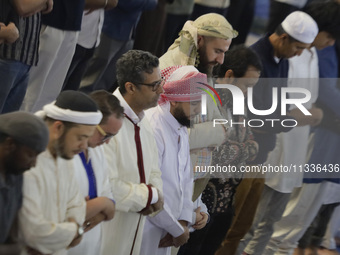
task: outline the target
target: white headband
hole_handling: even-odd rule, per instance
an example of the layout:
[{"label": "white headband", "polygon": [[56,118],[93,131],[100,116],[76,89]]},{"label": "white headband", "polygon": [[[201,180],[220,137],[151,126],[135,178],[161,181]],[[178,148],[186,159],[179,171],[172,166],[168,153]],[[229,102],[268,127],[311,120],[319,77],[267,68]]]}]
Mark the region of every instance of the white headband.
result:
[{"label": "white headband", "polygon": [[42,118],[46,117],[46,116],[57,120],[64,121],[72,122],[74,123],[88,125],[95,125],[99,124],[101,120],[103,115],[100,111],[94,112],[85,112],[75,111],[68,109],[64,109],[59,107],[55,105],[55,101],[50,104],[45,105],[42,110],[35,113],[35,115],[36,115]]}]

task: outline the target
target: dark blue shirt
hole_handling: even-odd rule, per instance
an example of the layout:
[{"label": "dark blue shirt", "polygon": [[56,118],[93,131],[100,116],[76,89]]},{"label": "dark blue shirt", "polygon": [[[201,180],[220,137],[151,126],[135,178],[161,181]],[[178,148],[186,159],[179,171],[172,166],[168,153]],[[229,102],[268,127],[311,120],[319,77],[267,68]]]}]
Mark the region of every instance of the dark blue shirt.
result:
[{"label": "dark blue shirt", "polygon": [[[310,169],[304,173],[304,183],[319,183],[323,181],[328,181],[340,184],[339,174],[340,160],[339,154],[340,146],[340,135],[330,129],[321,126],[315,127],[314,138],[314,147],[309,161],[307,165]],[[335,46],[332,46],[318,51],[319,73],[320,78],[319,87],[319,95],[318,100],[328,107],[334,114],[333,118],[340,116],[339,112],[340,106],[340,91],[337,85],[337,79],[340,75],[339,70],[339,52],[337,52]]]},{"label": "dark blue shirt", "polygon": [[[282,59],[278,62],[275,61],[274,56],[274,49],[269,40],[269,35],[266,35],[250,47],[258,54],[258,55],[261,60],[263,68],[259,81],[253,89],[253,104],[255,109],[260,110],[266,110],[271,108],[273,95],[271,90],[276,86],[278,89],[278,104],[276,109],[272,114],[264,116],[255,115],[248,111],[248,119],[258,119],[262,120],[264,124],[263,127],[254,129],[253,135],[255,140],[259,145],[259,151],[256,159],[251,163],[258,164],[263,163],[267,160],[268,153],[274,149],[276,141],[276,134],[282,132],[287,132],[293,128],[282,127],[281,121],[288,119],[292,119],[294,118],[281,115],[281,94],[280,92],[281,88],[287,86],[288,68],[288,59]],[[279,121],[275,121],[272,128],[272,122],[265,120],[268,119],[279,119]],[[287,125],[292,125],[293,123],[287,121]],[[260,133],[256,132],[256,129],[260,131],[266,133]],[[270,79],[268,78],[282,78],[280,79]]]},{"label": "dark blue shirt", "polygon": [[15,218],[19,209],[21,208],[22,202],[22,195],[23,175],[7,175],[6,182],[0,175],[0,244],[4,243],[7,239]]},{"label": "dark blue shirt", "polygon": [[122,41],[126,41],[132,38],[133,33],[143,11],[148,10],[154,9],[157,4],[157,0],[122,0],[118,2],[117,7],[105,12],[105,17],[102,32],[109,37],[116,40]]}]

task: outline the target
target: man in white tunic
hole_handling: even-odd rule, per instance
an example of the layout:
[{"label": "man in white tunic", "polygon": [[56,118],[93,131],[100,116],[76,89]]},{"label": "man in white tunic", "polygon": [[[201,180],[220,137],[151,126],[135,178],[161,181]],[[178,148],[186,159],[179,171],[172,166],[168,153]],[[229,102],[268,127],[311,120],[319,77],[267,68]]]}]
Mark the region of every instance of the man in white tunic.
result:
[{"label": "man in white tunic", "polygon": [[202,90],[196,87],[203,86],[199,83],[207,84],[207,75],[200,73],[194,66],[175,66],[161,70],[166,80],[164,87],[164,92],[158,106],[147,112],[152,127],[155,134],[156,141],[158,148],[159,165],[162,172],[163,187],[164,193],[164,210],[154,216],[147,217],[146,224],[144,230],[141,252],[141,255],[156,254],[169,254],[173,245],[177,247],[186,243],[189,238],[189,233],[188,226],[195,223],[196,220],[193,214],[194,208],[192,200],[193,182],[193,176],[190,165],[190,159],[189,138],[187,129],[196,115],[200,113]]},{"label": "man in white tunic", "polygon": [[[215,66],[219,64],[223,64],[224,58],[224,53],[229,49],[232,39],[236,37],[238,33],[222,15],[214,13],[210,13],[198,17],[195,21],[188,20],[184,25],[178,37],[163,56],[160,57],[160,68],[162,69],[177,65],[193,65],[202,73],[206,74],[210,79],[212,76],[212,71]],[[219,125],[213,128],[213,119],[224,119],[218,108],[208,96],[206,114],[202,114],[196,117],[194,128],[190,129],[190,140],[191,158],[193,167],[198,166],[211,166],[212,150],[221,145],[226,138],[226,131],[230,125]],[[198,196],[202,193],[208,181],[208,178],[203,178],[195,181],[193,200],[196,200]],[[211,78],[208,82],[212,83]]]},{"label": "man in white tunic", "polygon": [[103,144],[108,143],[111,138],[117,134],[122,125],[124,109],[121,107],[118,99],[110,93],[103,90],[90,93],[90,96],[97,104],[103,115],[101,122],[97,127],[92,137],[89,138],[88,145],[90,147],[74,157],[73,161],[74,165],[75,176],[81,190],[83,197],[88,197],[87,207],[91,207],[96,211],[97,215],[90,219],[87,218],[84,226],[86,232],[81,243],[68,251],[68,255],[100,254],[101,244],[101,234],[102,228],[100,223],[104,220],[111,220],[114,214],[114,200],[109,183],[107,168],[107,163],[104,155]]},{"label": "man in white tunic", "polygon": [[[251,228],[240,243],[236,254],[240,255],[244,250],[244,254],[262,254],[273,232],[273,226],[275,222],[279,221],[286,206],[290,198],[290,194],[296,186],[300,186],[302,181],[302,173],[296,172],[272,172],[268,171],[264,187]],[[275,149],[269,153],[267,160],[264,164],[267,166],[283,166],[285,167],[303,164],[306,156],[307,145],[303,146],[303,139],[308,140],[309,131],[304,132],[304,128],[308,129],[308,125],[318,121],[320,117],[317,110],[312,109],[312,103],[317,99],[314,96],[314,101],[305,103],[304,106],[312,112],[316,116],[306,116],[297,108],[291,107],[288,115],[293,116],[297,121],[299,126],[285,133],[280,133],[277,135]],[[285,19],[280,25],[284,28],[288,35],[302,43],[309,44],[308,48],[310,48],[318,32],[318,27],[316,22],[308,15],[302,12],[294,12]],[[306,73],[305,69],[308,69],[308,54],[303,54],[309,50],[305,50],[300,54],[304,56],[296,56],[294,61],[289,61],[289,78],[288,87],[306,87],[310,92],[313,85],[310,81],[303,84],[306,81],[301,79],[297,80],[292,78],[300,78],[297,74],[292,71],[292,64],[297,61],[300,68],[299,74]],[[290,93],[289,98],[295,97],[301,97],[301,95],[296,93]],[[289,144],[294,146],[288,149]]]},{"label": "man in white tunic", "polygon": [[117,62],[117,80],[119,87],[113,94],[118,98],[124,109],[125,117],[123,121],[123,127],[118,134],[110,140],[109,144],[104,145],[105,156],[108,161],[111,189],[116,202],[116,211],[114,219],[103,224],[103,247],[102,254],[106,255],[115,254],[134,254],[139,255],[142,238],[145,216],[160,210],[163,206],[161,173],[158,164],[158,151],[152,129],[148,121],[144,116],[144,110],[156,106],[160,95],[163,91],[164,81],[160,74],[158,58],[147,52],[136,50],[131,50],[124,54]]},{"label": "man in white tunic", "polygon": [[[23,195],[23,205],[19,213],[19,226],[25,245],[34,249],[43,254],[56,254],[58,255],[67,254],[66,248],[77,245],[81,240],[83,232],[82,226],[85,218],[86,210],[86,205],[84,197],[80,194],[78,185],[74,177],[71,159],[77,154],[87,148],[88,139],[92,136],[96,125],[100,122],[102,115],[94,101],[84,94],[79,92],[71,91],[65,91],[59,95],[56,101],[44,106],[43,111],[36,113],[44,119],[48,127],[50,135],[47,150],[38,156],[36,166],[24,174]],[[26,248],[21,254],[27,254]]]}]

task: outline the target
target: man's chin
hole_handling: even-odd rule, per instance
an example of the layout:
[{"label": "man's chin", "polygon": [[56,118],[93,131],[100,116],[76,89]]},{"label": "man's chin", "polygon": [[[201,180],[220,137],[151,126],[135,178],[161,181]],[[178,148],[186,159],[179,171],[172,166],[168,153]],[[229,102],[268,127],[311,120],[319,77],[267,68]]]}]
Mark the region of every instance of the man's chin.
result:
[{"label": "man's chin", "polygon": [[66,154],[64,154],[60,155],[60,157],[66,160],[70,160],[73,159],[74,156],[80,153],[81,152],[75,153],[75,151],[72,155]]}]

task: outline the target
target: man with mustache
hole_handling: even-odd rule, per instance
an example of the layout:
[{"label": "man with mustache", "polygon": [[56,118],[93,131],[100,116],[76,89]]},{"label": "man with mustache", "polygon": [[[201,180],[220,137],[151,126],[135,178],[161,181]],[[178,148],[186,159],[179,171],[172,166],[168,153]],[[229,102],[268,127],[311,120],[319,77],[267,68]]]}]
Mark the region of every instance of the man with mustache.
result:
[{"label": "man with mustache", "polygon": [[166,53],[160,58],[160,68],[161,70],[167,67],[178,65],[194,65],[201,72],[206,74],[211,78],[213,67],[224,62],[224,54],[229,48],[232,39],[236,37],[238,34],[232,27],[226,19],[221,15],[212,13],[201,16],[194,21],[187,21],[181,30],[180,35],[170,47]]},{"label": "man with mustache", "polygon": [[[91,209],[86,207],[85,199],[81,194],[74,176],[72,158],[77,154],[87,148],[89,138],[93,135],[96,125],[100,123],[102,115],[94,101],[83,93],[72,91],[65,91],[60,94],[55,101],[44,106],[42,111],[36,113],[45,120],[50,133],[47,148],[38,158],[36,166],[24,174],[23,197],[23,205],[19,213],[19,226],[25,245],[44,254],[56,254],[61,255],[67,253],[66,248],[76,246],[81,240],[84,231],[82,226],[86,215],[89,219],[91,215]],[[24,249],[21,254],[27,254],[30,249]]]},{"label": "man with mustache", "polygon": [[[145,225],[141,253],[141,255],[156,254],[169,254],[171,246],[179,247],[187,242],[189,238],[189,226],[196,224],[196,213],[194,213],[194,205],[192,201],[193,177],[191,170],[190,161],[189,136],[187,129],[190,125],[190,122],[200,113],[201,107],[201,100],[202,90],[196,87],[203,86],[199,83],[207,83],[206,75],[201,73],[193,66],[175,66],[161,70],[165,78],[164,92],[158,106],[146,112],[154,132],[158,148],[158,156],[160,168],[162,172],[163,187],[165,196],[164,210],[152,217],[148,217]],[[199,211],[197,225],[205,226],[208,218],[207,211],[204,213]]]},{"label": "man with mustache", "polygon": [[163,91],[164,80],[161,76],[159,68],[159,59],[148,52],[137,50],[130,50],[117,61],[117,79],[119,86],[112,95],[117,97],[124,109],[123,127],[116,136],[112,138],[108,144],[104,146],[105,155],[108,162],[111,189],[116,202],[116,212],[113,221],[103,223],[103,241],[102,254],[128,254],[139,255],[142,238],[145,216],[162,209],[163,204],[162,191],[162,181],[158,163],[158,154],[156,142],[149,122],[145,117],[144,111],[157,105],[160,95]]}]

